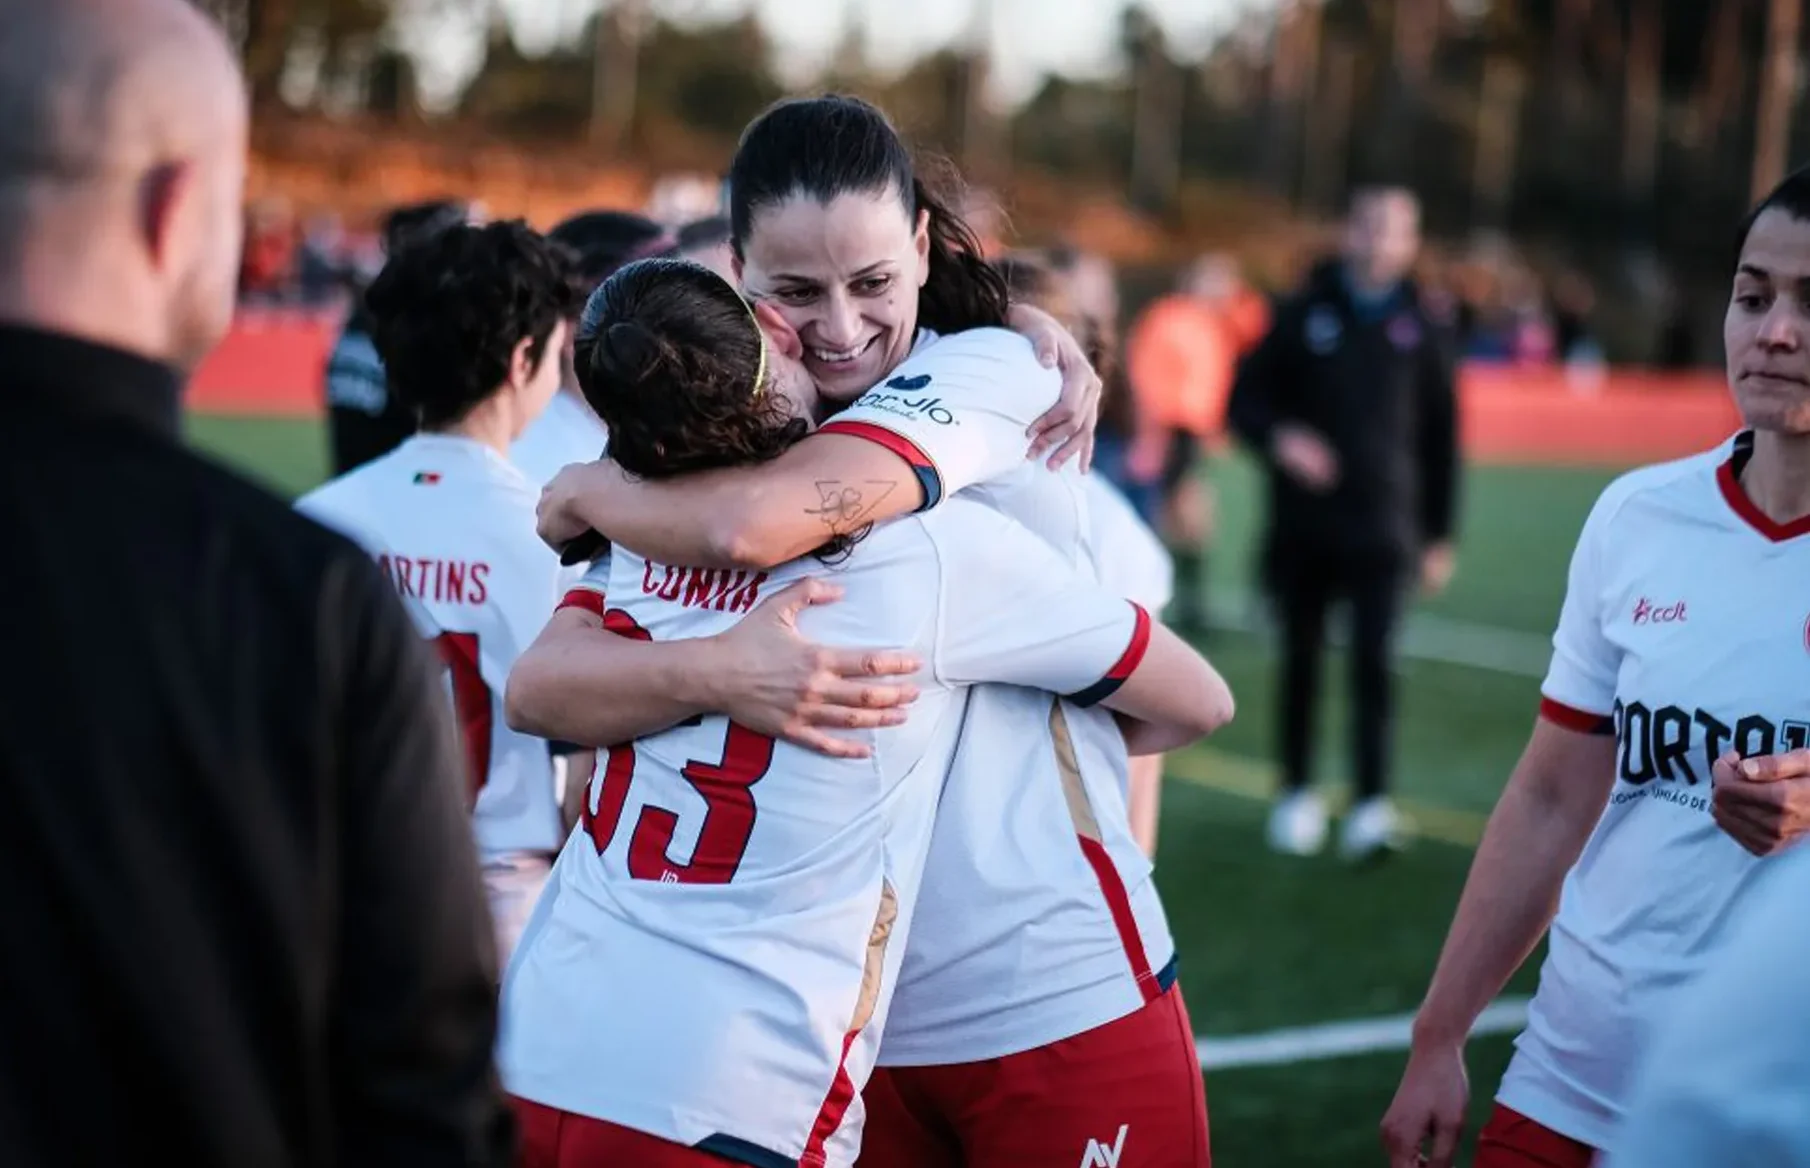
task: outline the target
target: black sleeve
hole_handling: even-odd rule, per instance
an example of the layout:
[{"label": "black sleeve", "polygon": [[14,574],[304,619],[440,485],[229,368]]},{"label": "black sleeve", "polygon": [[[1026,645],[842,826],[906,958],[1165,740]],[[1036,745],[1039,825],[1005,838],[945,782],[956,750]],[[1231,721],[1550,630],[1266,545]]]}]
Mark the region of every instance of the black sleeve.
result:
[{"label": "black sleeve", "polygon": [[1453,538],[1458,491],[1459,441],[1454,345],[1449,331],[1422,317],[1428,338],[1422,349],[1417,385],[1420,417],[1417,430],[1421,512],[1419,516],[1420,535],[1425,543],[1439,543]]},{"label": "black sleeve", "polygon": [[464,794],[465,774],[445,694],[429,651],[389,587],[365,557],[349,554],[321,610],[326,659],[341,662],[337,714],[340,739],[338,791],[341,825],[340,921],[332,1051],[338,1163],[376,1168],[395,1165],[504,1166],[511,1162],[514,1127],[492,1063],[497,1026],[498,962]]},{"label": "black sleeve", "polygon": [[1227,406],[1227,424],[1232,433],[1258,456],[1268,459],[1273,429],[1286,417],[1285,404],[1296,363],[1292,347],[1299,332],[1299,310],[1294,300],[1282,302],[1274,314],[1270,328],[1258,344],[1239,364]]}]

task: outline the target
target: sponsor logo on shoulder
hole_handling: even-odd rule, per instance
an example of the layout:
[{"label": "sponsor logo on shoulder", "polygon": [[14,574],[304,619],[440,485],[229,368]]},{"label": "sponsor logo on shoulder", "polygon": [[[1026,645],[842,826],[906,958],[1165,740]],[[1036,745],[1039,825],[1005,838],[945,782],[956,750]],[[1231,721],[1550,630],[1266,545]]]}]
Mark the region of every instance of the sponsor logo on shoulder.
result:
[{"label": "sponsor logo on shoulder", "polygon": [[947,426],[960,424],[953,413],[939,398],[922,393],[931,383],[932,379],[928,374],[910,377],[899,376],[887,381],[882,388],[871,390],[860,398],[857,404],[911,419],[926,419],[938,425]]}]

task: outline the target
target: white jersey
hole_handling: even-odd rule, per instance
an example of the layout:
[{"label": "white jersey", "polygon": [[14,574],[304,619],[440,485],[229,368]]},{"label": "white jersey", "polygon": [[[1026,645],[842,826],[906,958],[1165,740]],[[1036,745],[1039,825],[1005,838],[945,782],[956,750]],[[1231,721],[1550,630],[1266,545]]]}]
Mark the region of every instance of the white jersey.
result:
[{"label": "white jersey", "polygon": [[1806,970],[1810,970],[1810,849],[1800,844],[1761,864],[1755,883],[1737,912],[1714,962],[1662,1017],[1632,1085],[1625,1119],[1600,1163],[1601,1168],[1701,1168],[1706,1165],[1750,1165],[1760,1168],[1810,1168],[1810,993],[1806,993]]},{"label": "white jersey", "polygon": [[594,461],[601,457],[607,445],[607,428],[582,400],[563,388],[554,395],[547,406],[529,425],[511,447],[510,459],[537,489],[545,486],[561,469],[570,464]]},{"label": "white jersey", "polygon": [[1173,600],[1174,565],[1171,555],[1159,537],[1128,502],[1120,490],[1101,474],[1089,474],[1082,478],[1091,516],[1092,553],[1102,583],[1110,590],[1132,599],[1152,612],[1159,613]]},{"label": "white jersey", "polygon": [[[1122,736],[1108,711],[1093,706],[1116,681],[1069,702],[1029,689],[987,685],[974,691],[936,825],[932,853],[880,1058],[885,1065],[946,1065],[999,1057],[1057,1042],[1136,1011],[1172,985],[1174,947],[1147,860],[1131,833],[1125,803],[1128,761]],[[931,504],[946,490],[986,502],[1046,541],[1075,571],[1094,578],[1095,531],[1082,476],[1024,460],[1027,427],[1057,400],[1059,375],[1037,363],[1027,340],[1001,330],[975,330],[923,342],[888,380],[822,429],[870,438],[903,455],[917,470]],[[1008,773],[1033,780],[1002,785]]]},{"label": "white jersey", "polygon": [[1810,731],[1810,601],[1798,603],[1810,578],[1810,521],[1785,528],[1766,519],[1744,495],[1737,476],[1752,447],[1749,435],[1713,453],[1630,473],[1604,491],[1579,536],[1543,693],[1542,716],[1572,728],[1616,734],[1618,775],[1608,804],[1563,888],[1535,1001],[1497,1099],[1558,1133],[1600,1149],[1621,1117],[1631,1070],[1641,1058],[1649,1033],[1672,1009],[1672,995],[1718,957],[1729,915],[1762,865],[1713,823],[1710,764],[1730,747],[1750,756],[1803,746]]},{"label": "white jersey", "polygon": [[503,456],[475,441],[444,435],[417,434],[388,454],[321,486],[296,502],[297,510],[354,538],[376,558],[447,665],[450,690],[470,766],[477,842],[485,858],[516,852],[554,852],[563,836],[548,742],[511,730],[501,713],[509,669],[544,627],[572,573],[561,569],[557,557],[535,534],[536,489]]},{"label": "white jersey", "polygon": [[[750,1163],[851,1165],[859,1148],[860,1092],[872,1067],[969,685],[992,680],[1075,693],[1135,664],[1142,626],[1135,606],[1075,577],[1046,546],[988,508],[958,500],[934,514],[879,526],[833,567],[810,557],[764,573],[657,566],[619,548],[571,602],[602,611],[606,629],[662,642],[726,631],[763,598],[807,576],[834,578],[845,597],[800,615],[800,633],[822,644],[912,648],[928,663],[909,723],[867,733],[869,760],[840,760],[769,739],[712,716],[610,751],[511,964],[504,986],[500,1063],[507,1089],[528,1099]],[[1005,772],[991,778],[1004,787],[1020,779]]]}]

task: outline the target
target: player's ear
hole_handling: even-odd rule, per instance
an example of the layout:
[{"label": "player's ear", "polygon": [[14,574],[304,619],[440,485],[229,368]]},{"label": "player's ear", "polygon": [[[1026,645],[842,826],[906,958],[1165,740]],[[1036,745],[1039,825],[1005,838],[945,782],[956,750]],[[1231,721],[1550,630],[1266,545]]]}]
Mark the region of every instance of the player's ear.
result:
[{"label": "player's ear", "polygon": [[[537,370],[537,364],[534,358],[535,341],[533,337],[529,336],[520,339],[512,350],[508,367],[507,382],[511,388],[520,389],[531,382]],[[555,354],[544,352],[543,357],[551,359]]]}]

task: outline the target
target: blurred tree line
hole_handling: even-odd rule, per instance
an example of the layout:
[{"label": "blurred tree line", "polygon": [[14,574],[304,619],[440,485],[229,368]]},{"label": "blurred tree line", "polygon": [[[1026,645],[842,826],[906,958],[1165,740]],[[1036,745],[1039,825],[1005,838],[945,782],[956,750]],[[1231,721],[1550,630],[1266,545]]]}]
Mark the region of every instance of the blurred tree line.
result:
[{"label": "blurred tree line", "polygon": [[[946,150],[985,183],[1028,171],[1119,187],[1136,206],[1159,219],[1181,215],[1191,192],[1214,183],[1253,187],[1308,214],[1334,214],[1355,183],[1405,181],[1424,195],[1431,230],[1449,236],[1495,230],[1587,257],[1661,256],[1679,277],[1725,272],[1727,231],[1754,194],[1803,153],[1805,130],[1790,117],[1801,95],[1799,0],[1282,0],[1249,16],[1200,59],[1183,59],[1134,1],[1120,19],[1116,75],[1104,81],[1051,78],[1021,108],[1002,114],[986,102],[986,39],[968,38],[889,76],[870,67],[857,19],[818,86],[857,91],[879,100],[922,143]],[[396,30],[441,18],[483,20],[491,30],[483,64],[451,113],[522,138],[584,142],[629,154],[658,156],[682,143],[717,161],[745,121],[784,92],[764,30],[750,17],[712,25],[664,20],[643,0],[614,0],[575,37],[542,57],[524,55],[493,0],[196,0],[219,14],[240,44],[256,101],[418,118],[412,69]],[[305,90],[287,84],[300,69],[314,80]]]}]

